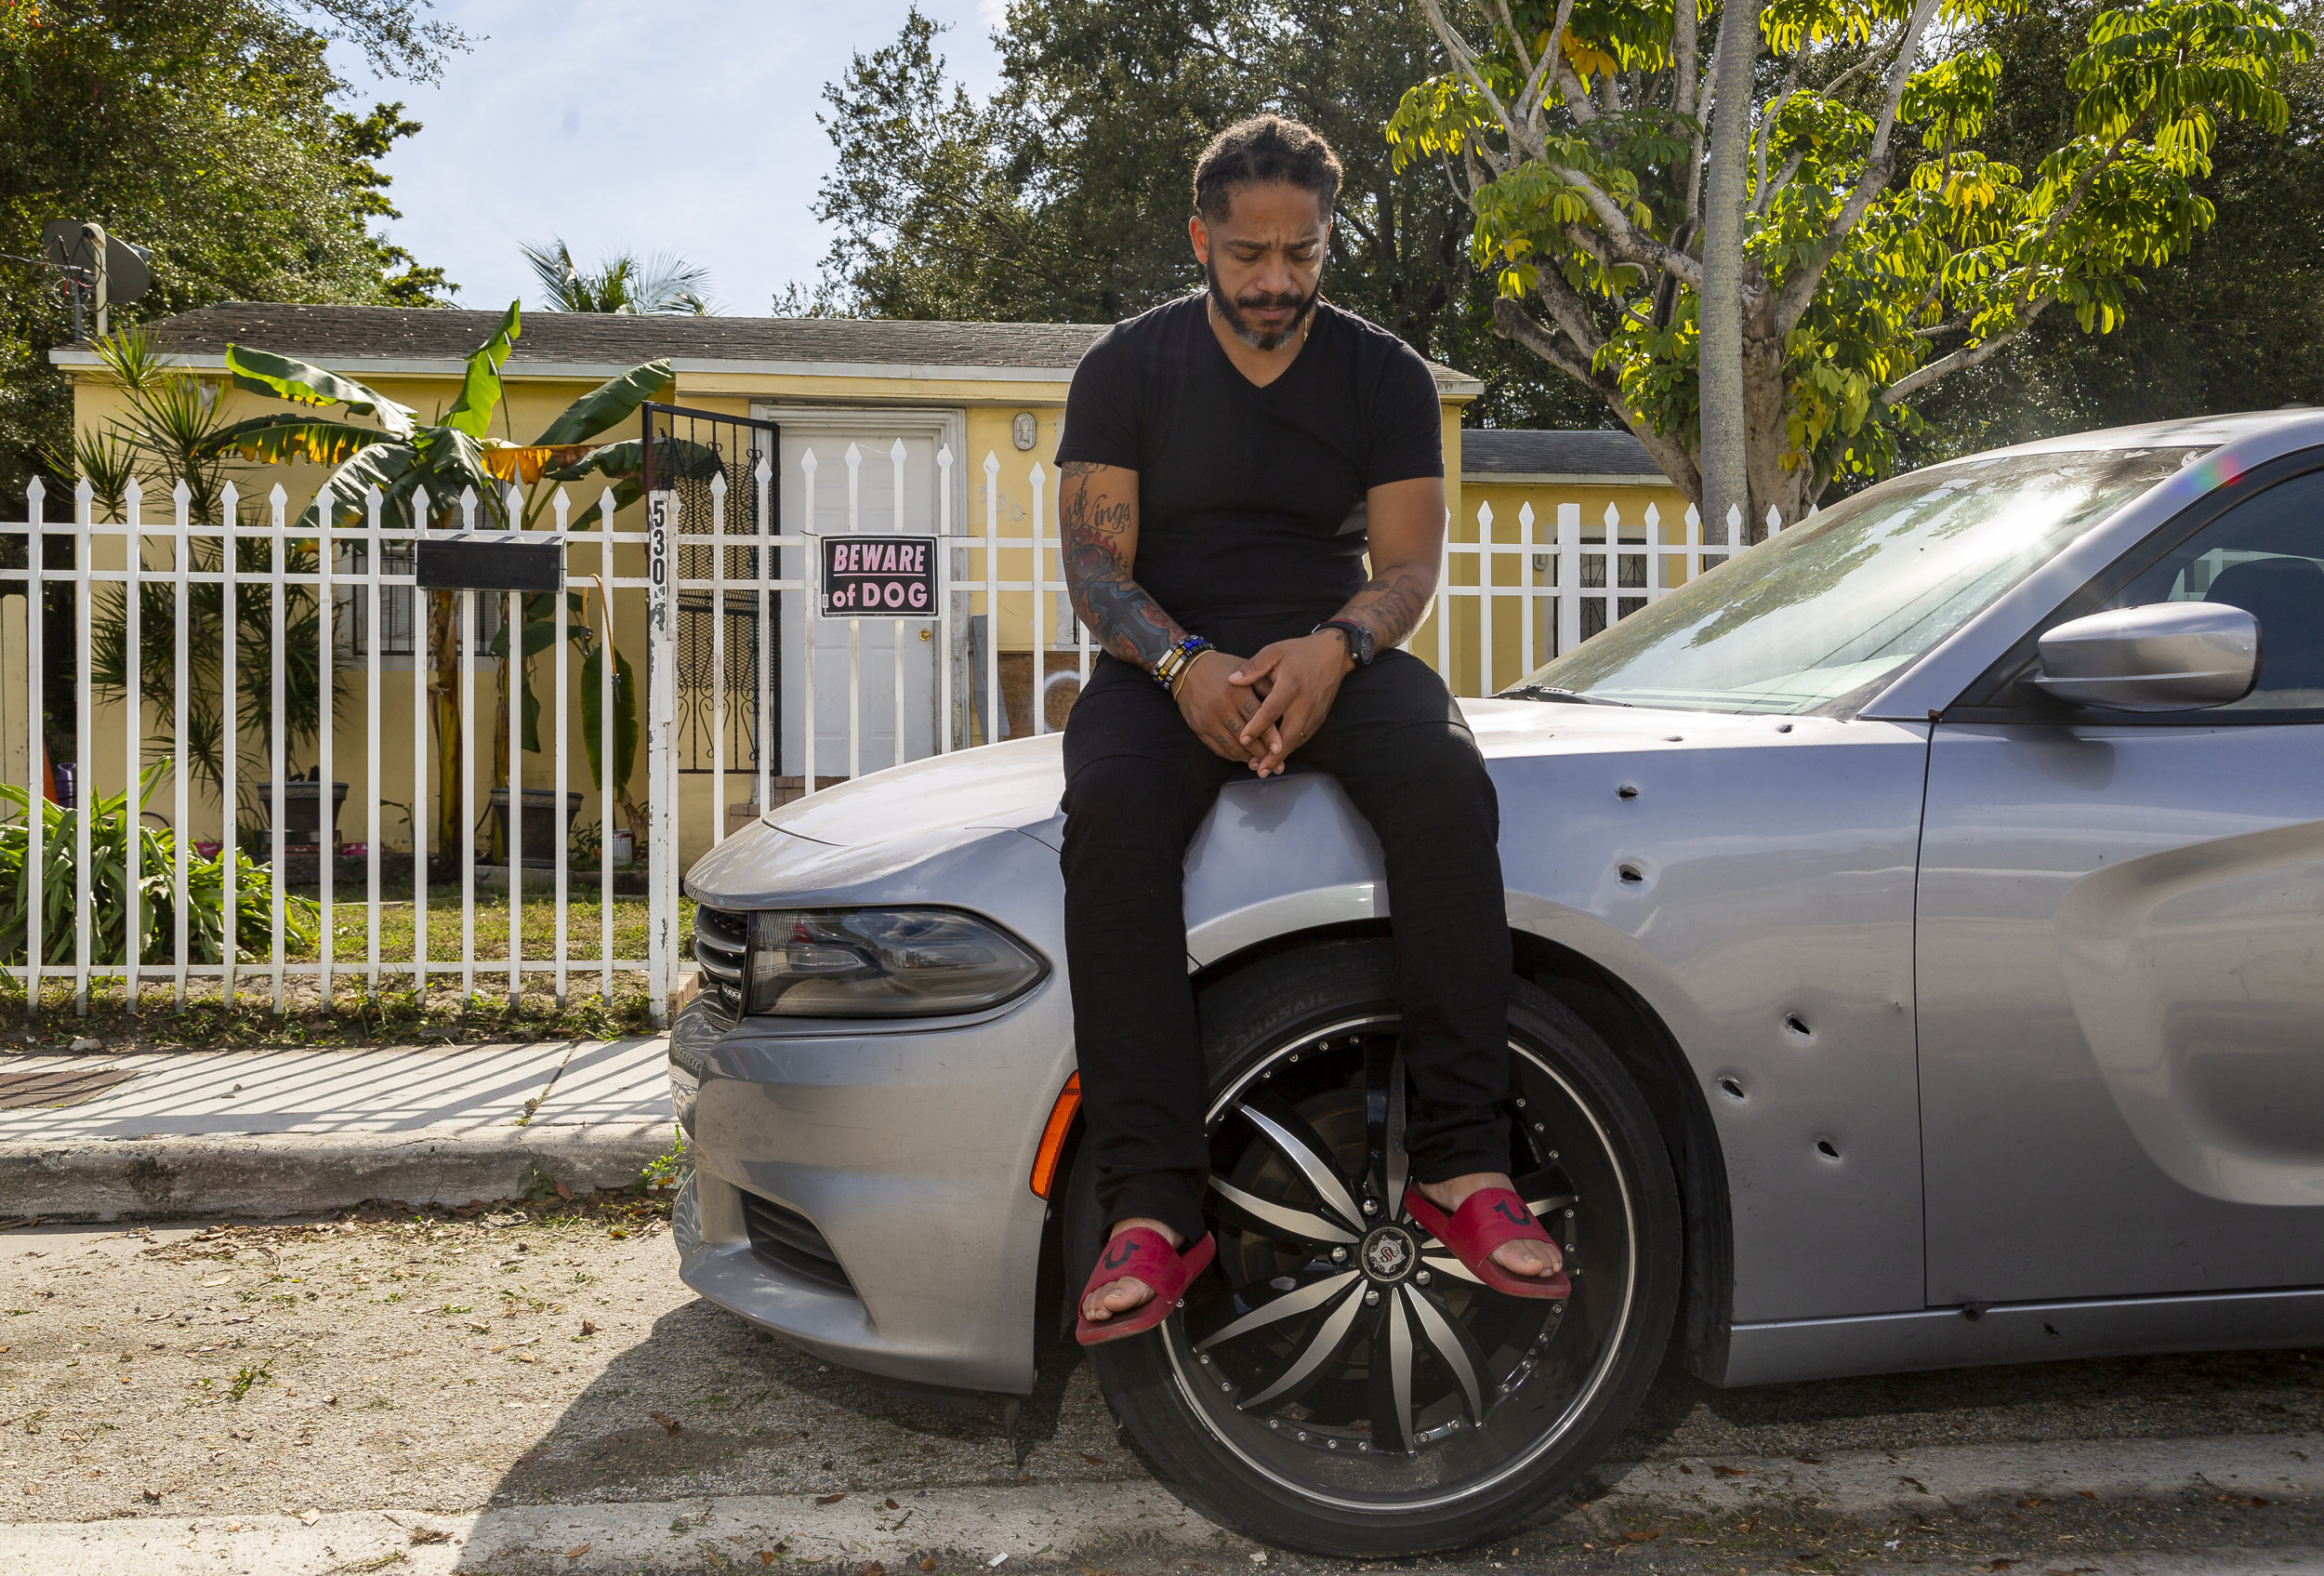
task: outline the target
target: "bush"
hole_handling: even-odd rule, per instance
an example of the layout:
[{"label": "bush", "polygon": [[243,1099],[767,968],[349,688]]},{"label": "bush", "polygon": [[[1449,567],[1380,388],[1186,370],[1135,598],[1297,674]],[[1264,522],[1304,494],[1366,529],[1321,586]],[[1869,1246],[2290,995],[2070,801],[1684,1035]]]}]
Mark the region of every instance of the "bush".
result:
[{"label": "bush", "polygon": [[[0,802],[14,804],[23,814],[0,827],[0,963],[25,963],[30,900],[25,873],[32,812],[36,805],[43,821],[39,902],[42,957],[52,961],[73,955],[79,810],[67,810],[16,785],[0,784]],[[188,956],[191,961],[214,964],[224,960],[226,860],[235,859],[237,960],[261,960],[271,951],[273,872],[238,851],[222,849],[216,857],[189,856],[187,866]],[[92,795],[88,814],[91,914],[89,961],[116,966],[127,960],[129,794]],[[139,962],[174,962],[178,907],[174,887],[178,832],[150,827],[135,822],[139,842]],[[320,907],[308,899],[284,897],[284,950],[311,946],[320,938]],[[140,808],[168,766],[161,762],[143,773],[138,795]]]}]

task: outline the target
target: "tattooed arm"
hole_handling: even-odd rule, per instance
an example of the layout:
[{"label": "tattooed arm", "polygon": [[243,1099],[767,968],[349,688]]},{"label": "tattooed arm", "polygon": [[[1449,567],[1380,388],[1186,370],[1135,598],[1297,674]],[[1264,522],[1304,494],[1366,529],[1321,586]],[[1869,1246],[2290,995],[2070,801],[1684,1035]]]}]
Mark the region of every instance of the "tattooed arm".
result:
[{"label": "tattooed arm", "polygon": [[1060,466],[1061,556],[1073,606],[1105,651],[1120,659],[1148,669],[1172,645],[1185,638],[1185,632],[1129,576],[1138,543],[1138,473],[1124,468],[1068,461]]},{"label": "tattooed arm", "polygon": [[[1386,652],[1408,637],[1424,616],[1435,589],[1446,523],[1442,478],[1427,477],[1374,486],[1367,494],[1367,546],[1372,566],[1371,579],[1335,616],[1357,623],[1373,635],[1376,652]],[[1252,765],[1262,776],[1281,772],[1287,756],[1305,742],[1328,712],[1341,682],[1355,662],[1341,631],[1326,631],[1268,645],[1230,677],[1233,683],[1262,693],[1264,699],[1245,723],[1240,740],[1258,750]],[[1280,742],[1270,748],[1257,749],[1271,725]]]},{"label": "tattooed arm", "polygon": [[1441,478],[1426,477],[1373,487],[1367,497],[1368,553],[1373,572],[1368,582],[1336,616],[1358,624],[1372,634],[1377,652],[1387,652],[1406,639],[1424,617],[1436,588],[1446,526],[1445,491]]},{"label": "tattooed arm", "polygon": [[[1146,669],[1187,633],[1130,576],[1138,540],[1138,473],[1128,469],[1079,462],[1060,465],[1061,553],[1070,595],[1076,613],[1108,654]],[[1227,682],[1225,675],[1240,659],[1203,654],[1180,680],[1175,699],[1187,724],[1214,754],[1235,762],[1250,762],[1279,742],[1273,729],[1263,729],[1253,743],[1239,738],[1245,721],[1260,703],[1248,689]]]}]

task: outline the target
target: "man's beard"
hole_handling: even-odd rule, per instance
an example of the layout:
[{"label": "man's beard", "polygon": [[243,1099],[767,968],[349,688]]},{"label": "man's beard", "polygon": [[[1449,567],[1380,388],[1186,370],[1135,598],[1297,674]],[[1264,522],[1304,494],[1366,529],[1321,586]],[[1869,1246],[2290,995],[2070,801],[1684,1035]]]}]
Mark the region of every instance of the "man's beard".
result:
[{"label": "man's beard", "polygon": [[[1235,336],[1255,351],[1271,351],[1291,340],[1300,332],[1313,311],[1318,298],[1316,293],[1260,293],[1247,296],[1239,302],[1230,299],[1222,288],[1214,265],[1205,263],[1208,295],[1221,316]],[[1292,316],[1281,329],[1270,332],[1258,329],[1243,314],[1244,310],[1262,310],[1272,308],[1290,308]]]}]

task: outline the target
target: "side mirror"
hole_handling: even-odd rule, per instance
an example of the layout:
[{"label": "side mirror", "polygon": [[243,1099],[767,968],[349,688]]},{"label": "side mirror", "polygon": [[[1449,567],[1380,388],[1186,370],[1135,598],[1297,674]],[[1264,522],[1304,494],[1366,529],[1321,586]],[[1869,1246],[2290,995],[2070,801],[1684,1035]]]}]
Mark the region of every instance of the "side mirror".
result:
[{"label": "side mirror", "polygon": [[2240,607],[2203,602],[2170,602],[2098,613],[2057,626],[2040,637],[2040,667],[2024,681],[2056,701],[2130,711],[2172,711],[2219,706],[2241,699],[2254,688],[2260,663],[2261,631],[2255,616]]}]

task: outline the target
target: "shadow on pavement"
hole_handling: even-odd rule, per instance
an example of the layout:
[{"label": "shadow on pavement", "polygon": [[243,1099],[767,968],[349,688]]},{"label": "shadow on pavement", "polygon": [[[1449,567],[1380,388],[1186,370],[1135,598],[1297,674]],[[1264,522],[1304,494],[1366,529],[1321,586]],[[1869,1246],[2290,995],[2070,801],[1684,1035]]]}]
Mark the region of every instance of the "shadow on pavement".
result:
[{"label": "shadow on pavement", "polygon": [[888,1389],[792,1348],[715,1305],[698,1298],[669,1312],[565,1407],[554,1426],[494,1485],[492,1504],[678,1500],[710,1495],[793,1495],[1108,1478],[1137,1472],[1075,1346],[1045,1354],[1040,1383],[1020,1410],[1012,1450],[1003,1397],[932,1398]]}]

